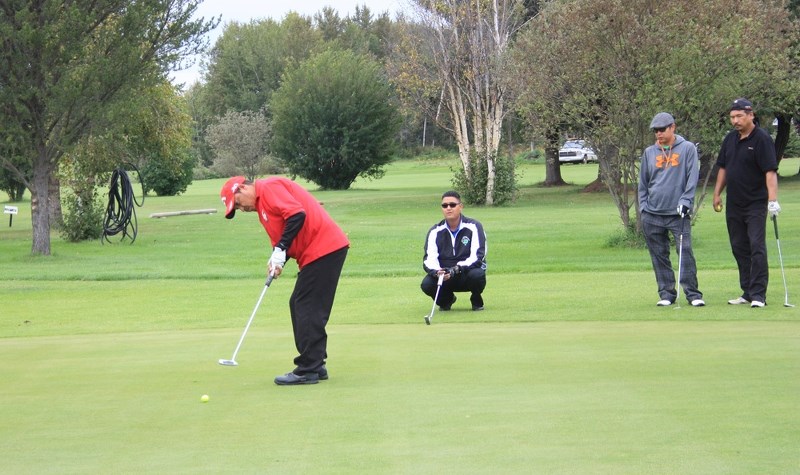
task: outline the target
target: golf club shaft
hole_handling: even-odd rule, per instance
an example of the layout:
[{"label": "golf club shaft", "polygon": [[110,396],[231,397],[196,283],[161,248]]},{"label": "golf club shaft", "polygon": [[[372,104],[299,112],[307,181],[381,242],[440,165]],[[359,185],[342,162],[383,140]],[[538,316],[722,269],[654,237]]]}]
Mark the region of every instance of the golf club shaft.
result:
[{"label": "golf club shaft", "polygon": [[256,313],[274,277],[272,274],[270,274],[263,288],[259,298],[251,315],[245,327],[243,332],[233,353],[231,360],[235,362],[239,350],[250,327]]},{"label": "golf club shaft", "polygon": [[681,230],[679,238],[678,249],[679,258],[678,267],[677,277],[676,294],[676,304],[680,305],[679,300],[680,296],[681,282],[682,258],[683,244],[682,245],[683,240],[684,230],[686,218],[681,218],[682,221],[681,226]]},{"label": "golf club shaft", "polygon": [[444,274],[440,274],[438,278],[437,286],[437,290],[435,294],[431,311],[428,320],[429,322],[433,317],[439,293],[440,292],[444,277]]},{"label": "golf club shaft", "polygon": [[792,304],[789,304],[788,297],[788,289],[783,262],[782,254],[779,237],[777,221],[777,216],[772,216],[773,221],[776,240],[777,247],[779,255],[779,259],[783,281],[785,293],[785,298],[784,305],[788,307],[793,306]]}]

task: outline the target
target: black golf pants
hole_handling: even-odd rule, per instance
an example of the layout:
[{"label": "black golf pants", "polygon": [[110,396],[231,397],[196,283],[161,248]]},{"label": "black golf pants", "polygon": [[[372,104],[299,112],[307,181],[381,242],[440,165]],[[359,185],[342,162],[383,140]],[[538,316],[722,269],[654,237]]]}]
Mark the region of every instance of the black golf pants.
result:
[{"label": "black golf pants", "polygon": [[726,220],[732,252],[737,263],[740,285],[743,292],[742,296],[749,301],[757,300],[765,303],[769,276],[766,243],[766,228],[767,208],[763,202],[746,208],[727,207]]},{"label": "black golf pants", "polygon": [[[449,308],[452,303],[455,292],[471,292],[470,300],[473,306],[482,307],[483,305],[482,293],[486,285],[486,277],[485,270],[481,268],[472,268],[445,280],[444,279],[436,304],[444,308]],[[424,293],[433,299],[436,295],[438,278],[430,275],[426,275],[421,283],[421,288]]]},{"label": "black golf pants", "polygon": [[322,257],[304,266],[298,274],[295,286],[289,302],[290,311],[296,348],[299,354],[294,360],[296,367],[293,372],[299,375],[318,371],[327,359],[327,334],[325,329],[332,309],[339,278],[349,249],[346,247]]}]

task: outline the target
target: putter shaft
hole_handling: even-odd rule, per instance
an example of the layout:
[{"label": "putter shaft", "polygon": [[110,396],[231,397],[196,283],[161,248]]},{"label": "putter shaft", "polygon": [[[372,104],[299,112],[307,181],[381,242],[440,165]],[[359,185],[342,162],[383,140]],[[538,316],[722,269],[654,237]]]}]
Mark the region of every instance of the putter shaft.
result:
[{"label": "putter shaft", "polygon": [[426,315],[424,319],[427,325],[430,325],[435,311],[436,303],[438,299],[439,292],[440,292],[444,277],[444,274],[440,274],[438,278],[437,285],[437,290],[433,302],[432,308],[430,314]]},{"label": "putter shaft", "polygon": [[774,230],[776,239],[776,243],[778,251],[780,264],[784,287],[785,292],[785,296],[784,307],[794,307],[794,305],[789,303],[788,298],[788,288],[785,273],[780,243],[778,229],[777,221],[777,217],[775,214],[772,218],[774,226]]},{"label": "putter shaft", "polygon": [[218,364],[226,366],[238,366],[236,359],[237,354],[251,325],[257,311],[274,277],[271,273],[268,277],[258,300],[239,340],[237,345],[230,360],[219,359]]}]

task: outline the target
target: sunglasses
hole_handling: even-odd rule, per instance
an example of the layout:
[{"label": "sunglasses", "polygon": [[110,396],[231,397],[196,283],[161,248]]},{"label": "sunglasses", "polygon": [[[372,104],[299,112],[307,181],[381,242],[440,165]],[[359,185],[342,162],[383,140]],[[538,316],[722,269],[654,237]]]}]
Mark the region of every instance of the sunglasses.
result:
[{"label": "sunglasses", "polygon": [[662,133],[666,131],[670,126],[665,126],[667,127],[662,127],[654,128],[652,129],[654,133]]},{"label": "sunglasses", "polygon": [[460,204],[461,203],[452,202],[448,202],[446,203],[442,203],[441,206],[443,208],[454,208]]}]

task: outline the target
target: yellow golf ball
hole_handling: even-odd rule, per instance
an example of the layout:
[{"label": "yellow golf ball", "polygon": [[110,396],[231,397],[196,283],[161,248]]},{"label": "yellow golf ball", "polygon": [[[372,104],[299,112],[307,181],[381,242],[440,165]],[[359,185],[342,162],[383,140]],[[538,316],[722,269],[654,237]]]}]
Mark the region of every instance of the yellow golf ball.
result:
[{"label": "yellow golf ball", "polygon": [[717,212],[721,212],[723,207],[721,206],[723,205],[719,204],[714,206],[714,210]]},{"label": "yellow golf ball", "polygon": [[205,394],[200,397],[201,402],[205,403],[209,401],[209,396]]}]

